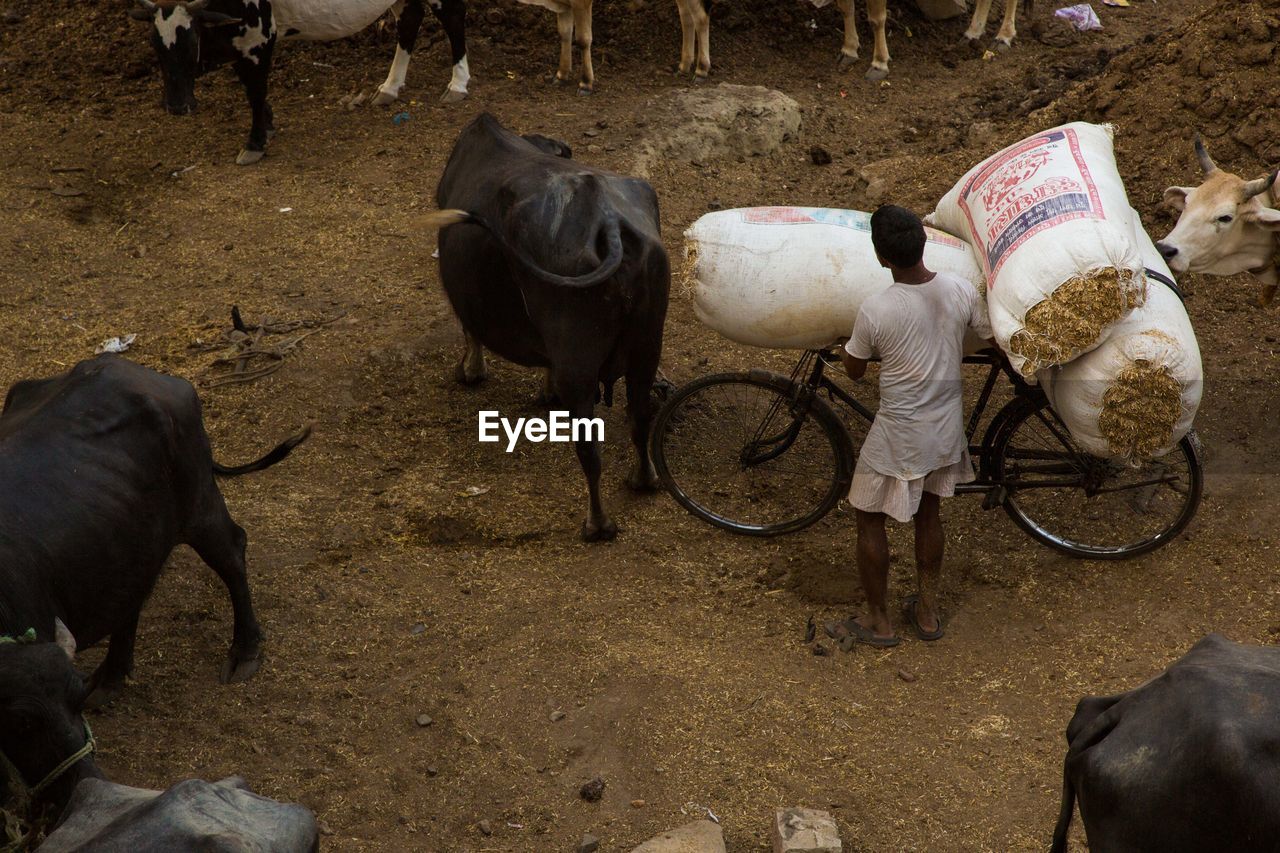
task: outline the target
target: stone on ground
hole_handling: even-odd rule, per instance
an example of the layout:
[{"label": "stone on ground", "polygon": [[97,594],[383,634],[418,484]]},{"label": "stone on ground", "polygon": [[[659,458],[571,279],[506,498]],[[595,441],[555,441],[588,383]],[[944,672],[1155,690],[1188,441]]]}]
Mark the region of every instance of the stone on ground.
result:
[{"label": "stone on ground", "polygon": [[725,853],[726,849],[720,825],[704,818],[660,834],[633,849],[632,853]]},{"label": "stone on ground", "polygon": [[776,813],[772,835],[773,853],[841,853],[842,845],[835,822],[829,813],[818,810],[802,808],[781,809]]}]

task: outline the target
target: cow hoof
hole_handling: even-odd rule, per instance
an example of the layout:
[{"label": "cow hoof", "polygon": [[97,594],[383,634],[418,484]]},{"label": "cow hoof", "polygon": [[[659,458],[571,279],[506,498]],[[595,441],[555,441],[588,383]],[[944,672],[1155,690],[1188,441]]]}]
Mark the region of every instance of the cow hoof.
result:
[{"label": "cow hoof", "polygon": [[617,537],[618,529],[612,520],[606,519],[603,524],[597,524],[589,519],[583,523],[580,534],[583,541],[589,543],[611,541]]},{"label": "cow hoof", "polygon": [[259,653],[255,653],[252,657],[242,658],[233,651],[229,656],[223,668],[220,679],[223,684],[237,683],[249,680],[258,670],[261,664],[261,657]]},{"label": "cow hoof", "polygon": [[558,74],[553,76],[550,80],[550,85],[559,87],[564,85],[568,82],[567,79],[560,77]]},{"label": "cow hoof", "polygon": [[1009,51],[1011,48],[1011,43],[1003,40],[997,40],[993,46],[995,51],[1003,53]]},{"label": "cow hoof", "polygon": [[858,54],[851,55],[842,53],[838,62],[838,71],[846,71],[852,68],[858,61]]},{"label": "cow hoof", "polygon": [[237,165],[244,166],[251,165],[261,160],[264,156],[265,152],[260,150],[256,151],[248,149],[243,149],[236,158]]},{"label": "cow hoof", "polygon": [[887,78],[889,74],[888,69],[880,68],[874,66],[869,69],[865,75],[866,80],[874,82],[883,80]]},{"label": "cow hoof", "polygon": [[372,100],[372,103],[377,106],[387,106],[398,100],[398,94],[389,92],[379,89],[377,93]]},{"label": "cow hoof", "polygon": [[468,93],[464,91],[461,92],[453,89],[447,89],[440,99],[441,103],[457,103],[463,101],[468,97]]},{"label": "cow hoof", "polygon": [[578,96],[588,96],[593,95],[593,89],[589,87],[580,85],[577,92]]}]

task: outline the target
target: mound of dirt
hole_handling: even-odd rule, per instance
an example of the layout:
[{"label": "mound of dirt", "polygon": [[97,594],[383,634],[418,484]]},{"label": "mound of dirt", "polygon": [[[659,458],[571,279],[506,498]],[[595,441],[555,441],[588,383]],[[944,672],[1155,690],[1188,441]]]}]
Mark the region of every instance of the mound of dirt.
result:
[{"label": "mound of dirt", "polygon": [[1035,116],[1038,128],[1078,119],[1116,122],[1118,155],[1132,170],[1125,176],[1134,202],[1140,208],[1155,200],[1175,175],[1190,181],[1197,176],[1187,168],[1195,162],[1190,140],[1200,131],[1217,162],[1252,178],[1280,161],[1280,48],[1280,0],[1236,0],[1210,5],[1163,38],[1149,37],[1111,60],[1104,73],[1070,91]]}]

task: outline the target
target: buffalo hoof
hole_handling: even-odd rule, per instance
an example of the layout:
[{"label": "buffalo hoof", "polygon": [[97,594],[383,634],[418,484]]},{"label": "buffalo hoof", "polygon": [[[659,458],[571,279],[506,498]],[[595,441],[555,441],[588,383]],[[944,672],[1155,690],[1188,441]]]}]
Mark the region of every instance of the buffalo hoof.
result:
[{"label": "buffalo hoof", "polygon": [[583,541],[589,543],[611,541],[617,537],[618,529],[612,520],[606,518],[600,525],[589,518],[582,525],[580,536]]},{"label": "buffalo hoof", "polygon": [[88,710],[96,710],[104,708],[116,699],[123,691],[125,686],[123,681],[95,685],[84,704],[84,708]]},{"label": "buffalo hoof", "polygon": [[878,68],[873,66],[865,73],[865,79],[874,82],[880,81],[886,79],[889,75],[889,70],[886,68]]},{"label": "buffalo hoof", "polygon": [[838,71],[846,71],[851,69],[858,61],[858,55],[856,54],[851,55],[842,53],[838,62]]},{"label": "buffalo hoof", "polygon": [[261,160],[264,156],[265,152],[261,150],[257,150],[243,149],[236,158],[237,165],[244,166],[251,165]]},{"label": "buffalo hoof", "polygon": [[483,369],[477,372],[473,373],[468,372],[465,363],[460,363],[455,367],[454,376],[455,380],[461,384],[470,386],[479,384],[487,378],[487,370]]},{"label": "buffalo hoof", "polygon": [[458,103],[464,100],[468,97],[468,93],[464,91],[459,91],[451,89],[447,89],[440,99],[441,103]]},{"label": "buffalo hoof", "polygon": [[629,488],[636,492],[649,493],[657,491],[660,487],[660,481],[650,462],[645,471],[634,469],[627,478],[626,482]]},{"label": "buffalo hoof", "polygon": [[372,99],[372,103],[377,106],[387,106],[398,100],[398,94],[389,92],[379,89],[377,93]]},{"label": "buffalo hoof", "polygon": [[249,680],[258,670],[261,664],[261,654],[256,652],[251,656],[240,656],[233,650],[229,655],[221,673],[220,680],[223,684],[237,683]]},{"label": "buffalo hoof", "polygon": [[277,132],[277,128],[273,126],[266,128],[266,136],[269,141],[276,136]]}]

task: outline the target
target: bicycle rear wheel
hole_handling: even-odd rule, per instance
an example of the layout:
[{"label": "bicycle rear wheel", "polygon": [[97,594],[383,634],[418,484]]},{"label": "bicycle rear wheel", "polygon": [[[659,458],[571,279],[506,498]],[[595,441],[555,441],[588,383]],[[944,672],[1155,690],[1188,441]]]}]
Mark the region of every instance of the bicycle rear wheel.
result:
[{"label": "bicycle rear wheel", "polygon": [[1193,518],[1201,498],[1203,479],[1194,434],[1187,435],[1165,456],[1133,465],[1092,456],[1077,448],[1064,425],[1043,398],[1030,398],[1016,402],[992,448],[994,479],[1006,488],[1005,510],[1015,523],[1042,544],[1073,557],[1097,559],[1128,559],[1154,550],[1173,540]]},{"label": "bicycle rear wheel", "polygon": [[666,489],[689,512],[715,526],[741,535],[770,536],[802,530],[827,514],[848,491],[854,456],[850,438],[830,406],[807,389],[784,377],[764,371],[706,376],[675,391],[654,420],[652,447],[653,462]]}]

